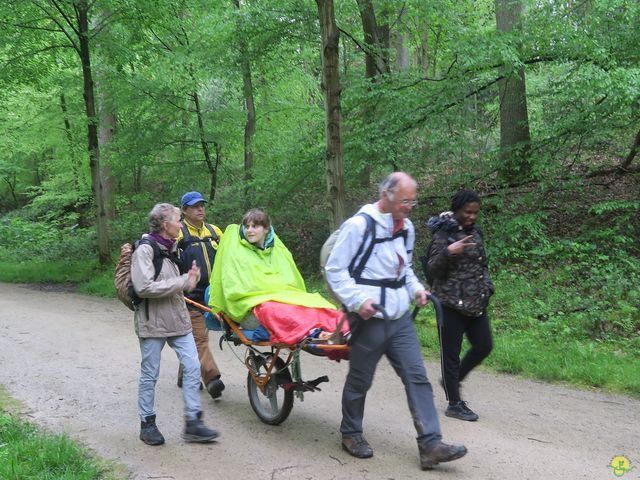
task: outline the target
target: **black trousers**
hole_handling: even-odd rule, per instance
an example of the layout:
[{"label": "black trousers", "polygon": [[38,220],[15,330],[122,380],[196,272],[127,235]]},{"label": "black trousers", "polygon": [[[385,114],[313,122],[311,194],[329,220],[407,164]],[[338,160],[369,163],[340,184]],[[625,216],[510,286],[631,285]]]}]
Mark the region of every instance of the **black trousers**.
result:
[{"label": "black trousers", "polygon": [[[441,365],[444,384],[445,395],[450,404],[461,400],[459,388],[459,383],[468,375],[470,371],[483,361],[491,352],[493,343],[489,320],[486,312],[478,317],[467,316],[452,308],[443,305],[443,325],[440,333],[441,355]],[[460,362],[460,355],[463,338],[465,334],[471,346]]]}]

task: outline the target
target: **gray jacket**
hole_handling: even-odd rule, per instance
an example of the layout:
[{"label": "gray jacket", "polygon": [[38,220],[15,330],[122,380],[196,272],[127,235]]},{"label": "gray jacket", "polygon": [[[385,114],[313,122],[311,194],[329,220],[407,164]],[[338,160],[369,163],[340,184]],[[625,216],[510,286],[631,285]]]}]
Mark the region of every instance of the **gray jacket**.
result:
[{"label": "gray jacket", "polygon": [[[162,268],[156,280],[154,282],[153,249],[150,245],[141,244],[132,254],[131,274],[132,282],[135,291],[144,301],[136,308],[134,319],[136,334],[142,338],[162,338],[185,335],[191,332],[192,328],[189,314],[186,307],[183,292],[187,287],[187,274],[180,274],[178,266],[168,258],[164,258]],[[159,248],[166,250],[165,246],[159,245]]]}]

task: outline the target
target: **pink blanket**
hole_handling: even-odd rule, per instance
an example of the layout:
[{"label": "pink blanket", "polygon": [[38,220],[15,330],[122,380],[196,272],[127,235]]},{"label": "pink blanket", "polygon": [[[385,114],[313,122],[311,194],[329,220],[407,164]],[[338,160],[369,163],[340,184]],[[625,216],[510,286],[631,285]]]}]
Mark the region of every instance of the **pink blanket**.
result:
[{"label": "pink blanket", "polygon": [[[327,332],[333,332],[337,329],[337,325],[344,313],[337,310],[326,308],[314,308],[269,301],[258,305],[253,310],[255,315],[263,326],[269,331],[272,343],[280,342],[292,345],[297,343],[307,336],[314,328],[319,328]],[[348,322],[344,321],[341,331],[346,334],[349,330]]]}]

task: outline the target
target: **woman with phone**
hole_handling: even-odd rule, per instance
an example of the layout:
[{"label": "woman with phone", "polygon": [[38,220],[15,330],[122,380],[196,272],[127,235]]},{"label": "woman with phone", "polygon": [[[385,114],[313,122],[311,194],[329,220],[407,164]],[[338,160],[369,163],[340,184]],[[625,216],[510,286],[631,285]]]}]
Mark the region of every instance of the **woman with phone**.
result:
[{"label": "woman with phone", "polygon": [[[432,291],[443,303],[443,325],[439,331],[441,347],[442,383],[449,404],[445,412],[445,416],[473,422],[479,418],[460,397],[460,382],[490,354],[493,345],[490,324],[487,312],[489,300],[495,289],[488,272],[488,265],[482,233],[475,223],[480,212],[481,202],[479,195],[473,190],[460,190],[451,199],[451,210],[429,219],[427,226],[432,233],[433,239],[427,253],[426,274],[432,281]],[[472,345],[460,361],[460,354],[464,334]]]}]

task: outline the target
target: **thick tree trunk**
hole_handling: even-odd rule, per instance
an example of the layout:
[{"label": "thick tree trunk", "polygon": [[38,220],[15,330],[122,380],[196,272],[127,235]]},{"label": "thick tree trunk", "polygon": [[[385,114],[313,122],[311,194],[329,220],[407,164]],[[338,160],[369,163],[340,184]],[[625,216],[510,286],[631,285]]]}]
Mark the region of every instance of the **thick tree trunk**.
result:
[{"label": "thick tree trunk", "polygon": [[99,97],[99,121],[98,138],[100,149],[102,154],[101,164],[102,182],[105,193],[105,207],[107,214],[107,218],[111,220],[115,219],[116,210],[115,207],[115,180],[111,174],[105,156],[106,147],[111,141],[115,133],[117,124],[117,118],[115,113],[111,111],[106,107],[107,102],[106,85],[103,83],[98,85]]},{"label": "thick tree trunk", "polygon": [[345,217],[345,205],[344,172],[341,139],[341,115],[339,67],[339,31],[336,27],[333,0],[316,0],[318,10],[322,45],[321,49],[322,69],[322,82],[321,87],[324,94],[325,118],[326,151],[325,158],[327,189],[330,208],[330,215],[329,222],[332,230],[338,228]]},{"label": "thick tree trunk", "polygon": [[392,43],[394,48],[396,52],[396,67],[399,72],[404,72],[408,70],[409,66],[409,52],[406,43],[409,39],[409,35],[405,33],[394,32],[392,35]]},{"label": "thick tree trunk", "polygon": [[[385,30],[379,27],[376,18],[374,6],[371,0],[357,0],[359,9],[364,36],[365,52],[365,76],[371,83],[375,83],[380,75],[390,73],[390,67],[388,61],[388,45],[385,44],[384,32]],[[369,188],[371,181],[371,174],[372,164],[379,164],[379,159],[375,157],[375,153],[371,152],[367,152],[368,161],[364,167],[360,175],[360,185],[364,188]],[[371,117],[376,114],[365,104],[363,113],[363,117],[368,121],[372,120]],[[388,41],[388,27],[387,30],[386,38]]]},{"label": "thick tree trunk", "polygon": [[386,59],[389,55],[385,53],[387,45],[385,45],[383,35],[383,29],[378,26],[374,8],[371,0],[357,0],[364,34],[364,42],[366,46],[365,56],[366,74],[366,78],[374,78],[380,74],[389,73],[390,69]]},{"label": "thick tree trunk", "polygon": [[100,163],[100,156],[94,87],[94,83],[92,75],[89,41],[89,33],[88,4],[86,0],[80,0],[75,3],[78,22],[78,34],[80,59],[82,64],[83,82],[83,93],[88,124],[87,132],[89,160],[96,213],[96,220],[99,263],[106,266],[110,261],[109,241],[105,203],[105,194]]},{"label": "thick tree trunk", "polygon": [[[528,159],[530,136],[528,117],[525,74],[524,67],[514,72],[505,72],[505,78],[499,82],[500,100],[500,152],[501,164],[499,171],[503,180],[510,182],[528,178],[531,173],[531,166]],[[497,28],[499,32],[508,34],[519,27],[522,10],[521,0],[496,0],[495,4]]]},{"label": "thick tree trunk", "polygon": [[[110,105],[110,93],[104,71],[98,66],[96,69],[96,82],[95,89],[97,93],[98,121],[98,138],[101,155],[101,168],[102,182],[105,194],[105,206],[108,220],[114,220],[116,215],[115,186],[115,180],[111,174],[111,170],[109,164],[109,152],[107,146],[111,141],[116,132],[117,122],[117,117],[115,112]],[[97,17],[97,21],[93,23],[94,28],[98,26],[100,22],[107,19],[111,14],[107,11],[101,11]],[[100,50],[100,45],[96,44],[97,49]]]}]

